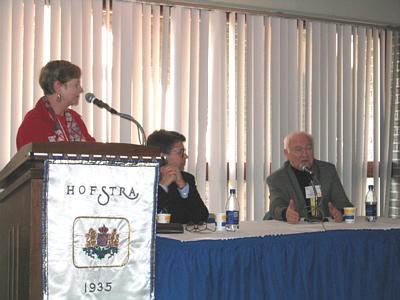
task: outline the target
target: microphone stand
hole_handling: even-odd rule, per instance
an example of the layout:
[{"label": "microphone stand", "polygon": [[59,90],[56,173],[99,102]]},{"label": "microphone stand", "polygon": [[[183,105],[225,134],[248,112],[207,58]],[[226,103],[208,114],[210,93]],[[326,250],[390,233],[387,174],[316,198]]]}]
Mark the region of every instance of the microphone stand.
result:
[{"label": "microphone stand", "polygon": [[311,215],[307,220],[307,221],[312,222],[325,222],[329,220],[323,216],[323,212],[321,207],[322,203],[322,200],[318,195],[315,184],[319,184],[318,180],[315,176],[314,174],[310,174],[310,180],[316,201],[317,209],[317,213],[314,217],[312,214],[312,209],[311,204],[310,202]]},{"label": "microphone stand", "polygon": [[101,104],[103,105],[98,107],[103,108],[104,108],[112,114],[118,115],[119,116],[124,119],[128,120],[134,123],[136,126],[138,130],[138,134],[139,142],[140,144],[145,146],[147,142],[145,133],[143,128],[139,122],[134,118],[131,116],[127,114],[121,113],[117,111],[113,108],[109,106],[106,104]]},{"label": "microphone stand", "polygon": [[[141,145],[146,145],[147,142],[145,133],[143,128],[139,122],[131,116],[127,114],[117,112],[116,114],[122,118],[128,120],[132,122],[136,125],[138,129],[138,133],[139,141]],[[141,136],[144,139],[142,140],[141,141]]]}]

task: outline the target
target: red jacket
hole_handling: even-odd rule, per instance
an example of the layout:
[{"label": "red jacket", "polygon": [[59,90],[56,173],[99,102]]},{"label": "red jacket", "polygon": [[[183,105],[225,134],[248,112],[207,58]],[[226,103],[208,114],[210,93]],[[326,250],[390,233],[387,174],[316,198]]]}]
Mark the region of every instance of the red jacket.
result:
[{"label": "red jacket", "polygon": [[[42,97],[36,104],[36,106],[26,114],[23,121],[20,126],[18,130],[16,141],[18,151],[22,146],[34,142],[48,142],[52,140],[48,138],[54,137],[54,132],[55,124],[48,111]],[[76,112],[68,108],[68,110],[71,114],[73,118],[77,123],[81,131],[82,136],[84,137],[87,142],[95,142],[95,139],[89,134],[87,129],[80,115]],[[68,131],[65,120],[66,119],[60,118],[60,121],[66,133]]]}]

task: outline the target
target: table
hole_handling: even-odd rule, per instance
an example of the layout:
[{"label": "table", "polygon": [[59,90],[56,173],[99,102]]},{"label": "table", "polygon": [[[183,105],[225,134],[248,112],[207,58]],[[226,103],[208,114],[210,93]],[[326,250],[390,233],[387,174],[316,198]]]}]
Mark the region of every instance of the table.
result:
[{"label": "table", "polygon": [[155,291],[156,299],[316,299],[400,299],[400,220],[380,219],[375,223],[369,223],[358,217],[355,224],[335,223],[315,224],[301,223],[293,225],[278,221],[242,222],[238,233],[185,233],[181,235],[158,235],[156,241],[156,272]]}]

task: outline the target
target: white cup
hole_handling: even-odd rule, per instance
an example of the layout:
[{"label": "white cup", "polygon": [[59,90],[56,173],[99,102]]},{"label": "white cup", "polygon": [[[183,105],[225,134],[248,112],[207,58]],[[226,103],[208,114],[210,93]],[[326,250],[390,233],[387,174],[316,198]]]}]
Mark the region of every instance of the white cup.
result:
[{"label": "white cup", "polygon": [[344,207],[344,212],[343,216],[345,221],[345,223],[351,224],[355,223],[355,216],[356,208],[354,207]]},{"label": "white cup", "polygon": [[218,212],[220,213],[215,213],[216,229],[218,231],[224,231],[225,229],[226,217],[226,213],[224,212]]},{"label": "white cup", "polygon": [[161,213],[157,214],[157,221],[158,223],[162,223],[165,224],[170,223],[171,219],[171,214],[167,213]]}]

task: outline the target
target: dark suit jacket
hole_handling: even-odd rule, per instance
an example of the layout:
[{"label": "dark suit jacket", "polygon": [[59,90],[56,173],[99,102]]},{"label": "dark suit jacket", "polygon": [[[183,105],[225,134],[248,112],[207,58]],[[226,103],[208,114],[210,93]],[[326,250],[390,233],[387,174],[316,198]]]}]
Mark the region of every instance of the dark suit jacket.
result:
[{"label": "dark suit jacket", "polygon": [[[282,211],[288,207],[290,198],[295,200],[297,210],[303,218],[306,216],[305,201],[303,193],[296,177],[288,161],[286,161],[283,166],[272,174],[267,178],[270,194],[270,213],[273,219],[282,220]],[[343,209],[344,207],[353,206],[348,199],[337,173],[335,166],[330,163],[318,160],[314,160],[312,170],[319,182],[320,182],[322,195],[322,208],[324,216],[329,216],[328,202],[330,201],[337,209]]]},{"label": "dark suit jacket", "polygon": [[171,215],[171,222],[176,223],[190,223],[188,222],[198,223],[201,221],[207,221],[209,213],[200,196],[197,189],[194,176],[186,172],[182,172],[183,179],[189,184],[189,194],[187,199],[181,198],[180,194],[175,183],[172,183],[168,188],[168,194],[160,185],[158,188],[158,206],[157,211],[159,212],[165,208]]}]

